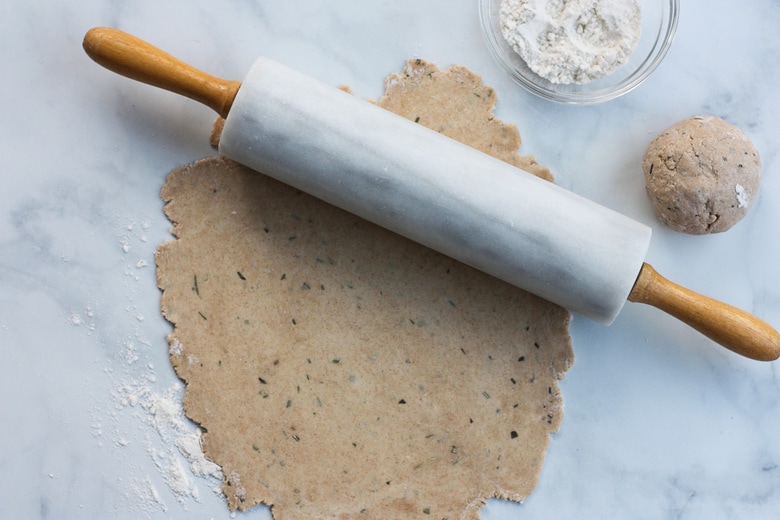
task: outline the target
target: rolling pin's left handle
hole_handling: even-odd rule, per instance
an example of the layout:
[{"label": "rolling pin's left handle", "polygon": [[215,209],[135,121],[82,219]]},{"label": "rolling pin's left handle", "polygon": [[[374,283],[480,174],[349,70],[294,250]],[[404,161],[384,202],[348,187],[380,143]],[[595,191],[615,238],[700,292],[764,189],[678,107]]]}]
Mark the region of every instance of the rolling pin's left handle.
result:
[{"label": "rolling pin's left handle", "polygon": [[655,271],[649,264],[645,263],[628,298],[630,301],[649,304],[658,308],[679,319],[720,344],[737,353],[750,358],[763,361],[772,361],[780,358],[780,333],[767,323],[750,313],[682,287],[666,279]]},{"label": "rolling pin's left handle", "polygon": [[179,94],[202,103],[216,111],[223,118],[227,117],[241,83],[214,77],[189,65],[142,40],[117,29],[99,27],[88,30],[83,42],[84,51],[95,61],[106,68],[126,77]]}]

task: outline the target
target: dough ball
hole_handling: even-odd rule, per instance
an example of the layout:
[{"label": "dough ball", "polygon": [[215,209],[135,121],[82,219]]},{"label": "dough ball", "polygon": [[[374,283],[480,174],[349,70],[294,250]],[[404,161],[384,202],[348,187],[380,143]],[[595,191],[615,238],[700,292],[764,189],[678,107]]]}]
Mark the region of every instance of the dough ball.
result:
[{"label": "dough ball", "polygon": [[648,146],[642,162],[648,195],[659,219],[674,230],[690,234],[705,234],[722,232],[729,229],[746,215],[758,193],[760,181],[760,160],[758,152],[744,132],[720,118],[711,116],[697,116],[676,123],[655,138]]}]

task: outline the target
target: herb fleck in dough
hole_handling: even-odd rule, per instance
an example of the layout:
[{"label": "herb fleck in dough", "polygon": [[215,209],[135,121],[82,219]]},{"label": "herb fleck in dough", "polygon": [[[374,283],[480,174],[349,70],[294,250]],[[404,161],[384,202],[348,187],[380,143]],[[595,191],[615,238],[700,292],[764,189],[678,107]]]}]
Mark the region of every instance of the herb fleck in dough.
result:
[{"label": "herb fleck in dough", "polygon": [[[271,505],[275,520],[298,518],[477,518],[485,499],[496,497],[520,501],[530,494],[538,479],[550,434],[560,426],[563,402],[557,384],[573,362],[567,311],[225,159],[205,159],[171,172],[162,193],[176,239],[160,246],[157,258],[163,313],[176,327],[170,337],[172,365],[187,386],[184,402],[187,415],[203,427],[203,453],[223,468],[223,490],[231,509],[245,509],[260,503]],[[531,159],[518,156],[518,130],[493,118],[495,95],[477,76],[458,66],[444,72],[418,59],[387,80],[387,93],[378,104],[549,178],[549,172]]]}]

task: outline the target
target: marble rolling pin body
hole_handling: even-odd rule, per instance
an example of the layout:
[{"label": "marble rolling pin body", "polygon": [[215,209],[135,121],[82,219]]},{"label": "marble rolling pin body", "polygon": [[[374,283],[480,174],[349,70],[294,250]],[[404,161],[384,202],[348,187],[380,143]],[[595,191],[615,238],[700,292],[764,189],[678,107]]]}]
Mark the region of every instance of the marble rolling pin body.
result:
[{"label": "marble rolling pin body", "polygon": [[650,228],[429,129],[263,57],[257,61],[242,84],[225,123],[218,149],[223,155],[494,276],[598,321],[609,323],[618,314],[634,284],[649,244]]},{"label": "marble rolling pin body", "polygon": [[86,34],[83,48],[97,62],[115,72],[189,97],[209,106],[226,119],[220,143],[221,154],[413,240],[578,313],[607,324],[613,321],[627,299],[659,307],[735,352],[759,360],[772,360],[780,357],[780,334],[771,326],[747,312],[690,291],[663,278],[643,261],[652,235],[649,227],[406,119],[268,59],[258,59],[243,83],[215,78],[188,65],[141,40],[115,29],[95,28]]}]

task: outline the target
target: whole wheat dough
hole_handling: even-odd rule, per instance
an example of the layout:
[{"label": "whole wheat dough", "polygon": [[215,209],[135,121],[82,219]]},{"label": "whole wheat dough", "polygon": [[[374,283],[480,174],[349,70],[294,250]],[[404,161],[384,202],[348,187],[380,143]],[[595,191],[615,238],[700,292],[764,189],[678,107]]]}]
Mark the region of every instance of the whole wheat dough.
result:
[{"label": "whole wheat dough", "polygon": [[646,190],[660,221],[677,231],[690,234],[718,233],[728,230],[747,214],[759,191],[761,165],[758,152],[744,132],[720,118],[711,116],[699,116],[680,121],[663,132],[650,143],[645,153],[642,164],[646,182]]},{"label": "whole wheat dough", "polygon": [[[212,158],[171,172],[162,193],[176,239],[160,246],[157,259],[163,314],[176,326],[169,339],[172,365],[186,384],[185,413],[202,427],[204,454],[223,468],[223,489],[230,509],[245,509],[260,503],[268,504],[275,519],[309,518],[477,518],[485,498],[498,497],[520,501],[536,486],[551,432],[559,429],[563,403],[557,384],[573,361],[567,311],[228,160]],[[404,73],[391,76],[380,104],[432,126],[550,176],[535,160],[517,157],[518,130],[493,118],[494,92],[460,66],[443,72],[422,60],[410,61]]]}]

